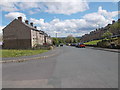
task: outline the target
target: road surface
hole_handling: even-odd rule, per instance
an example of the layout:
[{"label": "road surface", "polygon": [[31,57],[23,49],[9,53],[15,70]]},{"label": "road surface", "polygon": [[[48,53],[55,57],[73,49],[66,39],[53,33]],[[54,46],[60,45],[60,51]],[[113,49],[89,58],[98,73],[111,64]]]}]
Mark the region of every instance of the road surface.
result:
[{"label": "road surface", "polygon": [[95,50],[90,48],[78,48],[67,46],[63,46],[65,47],[60,47],[55,50],[58,50],[60,52],[59,55],[51,57],[46,59],[40,60],[31,60],[26,62],[18,63],[6,63],[2,65],[3,74],[2,72],[3,78],[3,88],[117,88],[118,86],[118,53],[106,51],[99,50]]}]

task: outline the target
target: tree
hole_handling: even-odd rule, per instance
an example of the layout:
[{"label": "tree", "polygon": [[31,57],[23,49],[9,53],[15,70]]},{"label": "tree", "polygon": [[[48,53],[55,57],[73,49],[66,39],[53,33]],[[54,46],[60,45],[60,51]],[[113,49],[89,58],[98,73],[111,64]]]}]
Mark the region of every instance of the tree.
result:
[{"label": "tree", "polygon": [[64,43],[63,39],[59,38],[53,38],[52,37],[53,45],[59,45],[60,43]]},{"label": "tree", "polygon": [[71,35],[70,35],[66,37],[65,40],[66,43],[77,43],[77,38],[76,38]]},{"label": "tree", "polygon": [[109,31],[107,31],[101,36],[104,38],[110,39],[113,34]]},{"label": "tree", "polygon": [[57,38],[52,38],[53,44],[53,45],[57,45],[59,42]]}]

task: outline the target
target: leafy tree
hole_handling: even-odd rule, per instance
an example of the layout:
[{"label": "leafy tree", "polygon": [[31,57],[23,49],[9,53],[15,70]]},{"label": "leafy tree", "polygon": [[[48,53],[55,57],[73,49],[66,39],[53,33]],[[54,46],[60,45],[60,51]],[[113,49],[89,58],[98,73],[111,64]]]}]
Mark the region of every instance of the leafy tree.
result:
[{"label": "leafy tree", "polygon": [[71,35],[70,35],[66,37],[65,40],[66,43],[77,43],[78,42],[77,38],[76,38]]},{"label": "leafy tree", "polygon": [[74,37],[74,42],[72,43],[76,43],[80,41],[79,39]]},{"label": "leafy tree", "polygon": [[53,45],[57,45],[59,42],[57,38],[52,38],[53,44]]},{"label": "leafy tree", "polygon": [[64,43],[64,40],[60,38],[52,38],[53,42],[53,45],[57,45],[61,43]]},{"label": "leafy tree", "polygon": [[59,38],[58,39],[59,44],[62,43],[64,43],[63,39]]},{"label": "leafy tree", "polygon": [[113,34],[109,31],[105,32],[102,36],[104,38],[110,39]]}]

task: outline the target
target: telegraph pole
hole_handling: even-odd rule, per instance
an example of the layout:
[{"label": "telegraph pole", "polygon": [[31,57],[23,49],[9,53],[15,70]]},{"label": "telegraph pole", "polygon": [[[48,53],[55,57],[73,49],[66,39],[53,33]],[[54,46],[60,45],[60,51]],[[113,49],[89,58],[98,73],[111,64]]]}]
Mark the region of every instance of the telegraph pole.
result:
[{"label": "telegraph pole", "polygon": [[57,32],[56,34],[56,39],[57,37]]}]

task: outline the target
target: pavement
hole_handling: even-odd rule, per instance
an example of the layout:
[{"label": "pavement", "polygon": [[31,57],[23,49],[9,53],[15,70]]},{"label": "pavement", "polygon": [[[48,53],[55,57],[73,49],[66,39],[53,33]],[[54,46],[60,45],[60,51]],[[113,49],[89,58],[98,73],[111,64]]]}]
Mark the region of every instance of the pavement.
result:
[{"label": "pavement", "polygon": [[99,50],[107,51],[112,52],[120,53],[120,49],[112,49],[106,48],[94,47],[86,47],[89,48]]},{"label": "pavement", "polygon": [[2,84],[3,88],[117,88],[118,86],[118,53],[114,52],[111,52],[102,50],[98,50],[90,48],[78,48],[67,46],[63,46],[65,47],[60,47],[56,49],[55,48],[55,52],[59,52],[59,54],[55,56],[52,57],[39,60],[30,60],[26,62],[18,63],[3,63],[2,66]]}]

